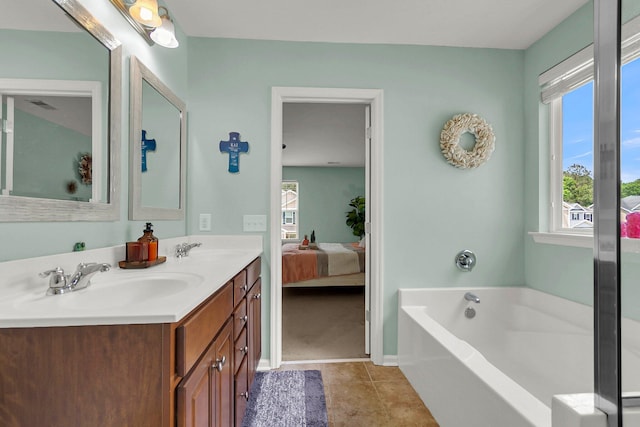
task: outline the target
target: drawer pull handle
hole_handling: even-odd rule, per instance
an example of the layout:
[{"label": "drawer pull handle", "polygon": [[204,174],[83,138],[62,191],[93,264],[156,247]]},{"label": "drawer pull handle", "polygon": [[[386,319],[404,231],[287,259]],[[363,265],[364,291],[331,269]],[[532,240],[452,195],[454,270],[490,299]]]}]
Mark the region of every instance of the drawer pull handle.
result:
[{"label": "drawer pull handle", "polygon": [[246,315],[243,316],[239,319],[243,322],[247,322],[248,318],[248,316]]},{"label": "drawer pull handle", "polygon": [[258,293],[254,295],[253,298],[256,299],[260,299],[261,297],[261,293]]},{"label": "drawer pull handle", "polygon": [[226,356],[222,356],[222,359],[216,359],[214,365],[213,364],[212,368],[216,369],[220,372],[222,372],[223,368],[226,363]]},{"label": "drawer pull handle", "polygon": [[238,350],[243,353],[247,353],[248,351],[248,346],[243,346],[245,347],[240,347]]},{"label": "drawer pull handle", "polygon": [[246,284],[245,284],[241,286],[240,289],[241,290],[246,292],[248,288]]},{"label": "drawer pull handle", "polygon": [[239,394],[240,396],[245,398],[248,402],[249,398],[249,392],[247,391],[245,392],[243,392]]}]

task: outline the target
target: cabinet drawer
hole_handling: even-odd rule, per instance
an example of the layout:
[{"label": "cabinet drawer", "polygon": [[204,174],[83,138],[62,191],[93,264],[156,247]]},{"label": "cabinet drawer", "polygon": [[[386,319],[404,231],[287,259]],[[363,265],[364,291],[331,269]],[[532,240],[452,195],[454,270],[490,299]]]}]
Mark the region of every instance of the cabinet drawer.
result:
[{"label": "cabinet drawer", "polygon": [[233,328],[234,330],[234,339],[237,339],[240,334],[245,326],[248,320],[247,313],[247,303],[245,298],[238,305],[235,310],[233,314],[234,324]]},{"label": "cabinet drawer", "polygon": [[236,341],[234,346],[235,350],[234,361],[234,373],[237,373],[248,351],[248,346],[246,328],[243,328],[239,338]]},{"label": "cabinet drawer", "polygon": [[235,379],[235,426],[241,426],[249,397],[249,392],[247,378],[247,359],[245,356]]},{"label": "cabinet drawer", "polygon": [[243,300],[244,296],[245,296],[248,289],[247,284],[247,277],[246,270],[244,270],[233,278],[234,296],[233,295],[234,303],[234,307]]},{"label": "cabinet drawer", "polygon": [[246,269],[247,273],[247,279],[248,287],[251,288],[254,284],[261,274],[261,257],[257,257]]},{"label": "cabinet drawer", "polygon": [[178,376],[185,376],[199,358],[220,329],[231,315],[233,308],[233,286],[229,283],[222,288],[219,293],[190,315],[190,317],[176,329],[176,368]]}]

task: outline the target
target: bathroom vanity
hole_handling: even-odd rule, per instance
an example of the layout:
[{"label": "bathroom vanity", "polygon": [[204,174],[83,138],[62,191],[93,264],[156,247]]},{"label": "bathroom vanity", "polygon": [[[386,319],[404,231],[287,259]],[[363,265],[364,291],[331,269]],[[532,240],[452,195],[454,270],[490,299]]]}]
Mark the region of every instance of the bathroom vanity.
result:
[{"label": "bathroom vanity", "polygon": [[[46,281],[39,280],[37,292],[30,283],[20,293],[10,288],[8,300],[0,303],[0,418],[2,426],[132,426],[139,427],[226,426],[241,425],[251,384],[261,356],[261,265],[260,250],[216,251],[195,253],[182,260],[172,260],[147,272],[129,272],[118,270],[96,275],[90,288],[67,295],[45,296]],[[143,293],[156,282],[159,296],[139,299],[130,290],[138,285]],[[112,301],[109,293],[102,293],[106,289],[117,295]]]}]

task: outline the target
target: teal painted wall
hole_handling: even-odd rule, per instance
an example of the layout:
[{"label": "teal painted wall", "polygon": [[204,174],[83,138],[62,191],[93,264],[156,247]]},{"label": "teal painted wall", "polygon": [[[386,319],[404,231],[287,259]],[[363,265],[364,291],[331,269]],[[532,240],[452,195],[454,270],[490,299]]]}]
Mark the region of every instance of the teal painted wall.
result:
[{"label": "teal painted wall", "polygon": [[[525,195],[526,231],[548,231],[549,169],[548,110],[541,102],[538,80],[540,74],[593,42],[593,5],[591,1],[525,51],[525,96],[524,100],[525,116]],[[528,235],[525,239],[525,277],[528,286],[589,305],[593,304],[593,253],[591,249],[535,243]],[[624,315],[640,319],[640,292],[636,284],[640,271],[640,254],[624,253],[622,257],[622,309]],[[623,22],[640,13],[640,1],[624,1],[623,6]]]},{"label": "teal painted wall", "polygon": [[[271,87],[276,86],[375,88],[384,90],[384,169],[373,172],[383,177],[383,248],[384,354],[397,354],[397,292],[400,287],[503,285],[524,285],[524,207],[523,87],[524,53],[520,51],[413,46],[278,42],[193,38],[189,42],[189,213],[189,233],[196,232],[197,215],[204,212],[212,213],[214,234],[242,234],[242,214],[269,214]],[[496,150],[487,164],[475,170],[461,170],[448,165],[440,153],[439,137],[443,124],[456,113],[475,112],[491,123],[496,134]],[[227,174],[228,156],[218,152],[218,141],[227,138],[230,131],[238,131],[250,145],[249,153],[241,155],[239,174]],[[461,249],[473,249],[478,255],[478,266],[471,274],[462,273],[454,266],[453,257]],[[264,295],[270,295],[270,266],[275,262],[268,251],[269,233],[263,233],[266,243],[263,276]],[[269,341],[269,301],[265,299],[263,339],[266,346]]]},{"label": "teal painted wall", "polygon": [[299,182],[299,219],[298,223],[301,237],[306,234],[310,237],[311,231],[315,230],[317,242],[352,242],[359,241],[358,237],[354,236],[350,227],[346,225],[346,213],[352,209],[348,205],[352,198],[365,195],[365,169],[349,167],[283,167],[282,175],[284,180],[294,180]]},{"label": "teal painted wall", "polygon": [[[0,261],[4,261],[67,252],[72,250],[74,242],[85,241],[88,249],[120,245],[141,235],[145,221],[128,221],[129,115],[129,57],[134,54],[163,81],[179,97],[187,101],[187,64],[188,40],[178,26],[177,31],[181,46],[175,50],[156,46],[150,47],[133,29],[110,2],[80,1],[122,44],[123,67],[122,72],[122,116],[118,127],[121,144],[120,180],[121,184],[120,207],[120,220],[111,222],[58,222],[14,223],[0,222],[0,241],[13,243],[0,246]],[[77,61],[66,54],[70,52],[87,56],[74,39],[77,35],[68,33],[56,34],[47,33],[45,37],[38,35],[25,35],[23,42],[14,37],[0,37],[0,47],[4,59],[11,56],[22,57],[24,66],[20,68],[14,66],[17,62],[3,62],[0,78],[22,78],[85,79],[86,64],[79,68]],[[183,236],[186,230],[186,221],[153,221],[156,236],[160,238]],[[66,53],[61,55],[56,50],[56,46],[70,46]],[[30,244],[37,239],[38,245]]]}]

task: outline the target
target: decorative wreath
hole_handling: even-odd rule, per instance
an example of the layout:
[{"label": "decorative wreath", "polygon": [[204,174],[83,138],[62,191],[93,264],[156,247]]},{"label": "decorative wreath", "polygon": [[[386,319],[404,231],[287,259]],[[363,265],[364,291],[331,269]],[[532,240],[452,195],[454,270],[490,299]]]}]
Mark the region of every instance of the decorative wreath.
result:
[{"label": "decorative wreath", "polygon": [[[449,163],[456,167],[464,169],[475,168],[485,163],[490,157],[495,147],[495,136],[491,126],[483,119],[475,114],[466,113],[456,115],[451,119],[445,123],[443,130],[441,131],[440,144],[442,153]],[[472,133],[475,137],[475,145],[469,152],[458,145],[460,136],[466,132]]]},{"label": "decorative wreath", "polygon": [[84,153],[79,155],[78,166],[78,170],[81,180],[82,184],[88,185],[92,185],[92,157],[90,153]]}]

